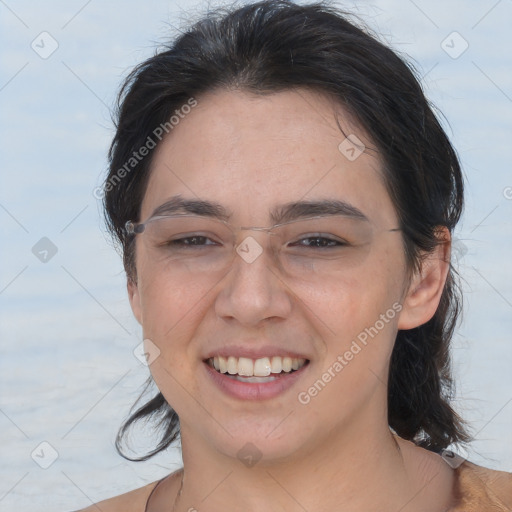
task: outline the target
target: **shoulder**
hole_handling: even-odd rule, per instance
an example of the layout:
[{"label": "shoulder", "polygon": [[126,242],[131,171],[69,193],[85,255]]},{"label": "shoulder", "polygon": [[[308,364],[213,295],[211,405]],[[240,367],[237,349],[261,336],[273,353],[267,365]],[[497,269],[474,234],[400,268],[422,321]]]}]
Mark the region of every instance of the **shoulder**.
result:
[{"label": "shoulder", "polygon": [[491,510],[498,512],[507,512],[512,510],[512,473],[493,470],[465,461],[462,465],[457,468],[457,505],[449,512],[471,512],[475,511],[480,512]]},{"label": "shoulder", "polygon": [[159,482],[157,481],[142,487],[131,491],[102,501],[75,512],[98,512],[99,509],[102,512],[144,512],[148,498],[153,490]]}]

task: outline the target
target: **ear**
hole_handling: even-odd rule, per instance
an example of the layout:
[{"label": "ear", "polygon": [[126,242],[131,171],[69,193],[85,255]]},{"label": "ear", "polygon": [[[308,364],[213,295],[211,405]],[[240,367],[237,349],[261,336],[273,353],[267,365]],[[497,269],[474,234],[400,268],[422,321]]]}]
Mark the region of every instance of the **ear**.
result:
[{"label": "ear", "polygon": [[142,325],[142,311],[139,291],[138,288],[138,284],[132,279],[128,277],[127,286],[128,294],[131,307],[133,313],[138,322]]},{"label": "ear", "polygon": [[437,236],[439,242],[435,249],[424,257],[419,271],[415,272],[411,279],[403,301],[403,309],[400,314],[398,329],[405,330],[421,326],[429,321],[434,315],[438,307],[450,267],[451,236],[447,227],[439,227]]}]

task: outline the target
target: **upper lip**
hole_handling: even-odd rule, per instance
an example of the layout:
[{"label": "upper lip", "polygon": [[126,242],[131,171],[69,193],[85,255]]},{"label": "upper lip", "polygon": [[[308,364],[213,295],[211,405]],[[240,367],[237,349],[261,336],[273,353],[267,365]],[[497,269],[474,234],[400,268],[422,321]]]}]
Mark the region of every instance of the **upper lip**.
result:
[{"label": "upper lip", "polygon": [[216,356],[220,356],[226,358],[231,356],[239,358],[244,357],[256,360],[262,358],[275,356],[296,358],[309,360],[309,358],[305,355],[291,350],[270,345],[266,345],[257,347],[251,346],[249,342],[248,344],[226,345],[209,351],[203,360],[207,360]]}]

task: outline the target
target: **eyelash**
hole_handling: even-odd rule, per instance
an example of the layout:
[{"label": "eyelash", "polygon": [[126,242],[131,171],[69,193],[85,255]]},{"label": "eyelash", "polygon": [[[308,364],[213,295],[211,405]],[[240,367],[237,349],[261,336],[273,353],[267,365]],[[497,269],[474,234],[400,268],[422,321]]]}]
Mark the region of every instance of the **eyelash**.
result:
[{"label": "eyelash", "polygon": [[200,243],[202,244],[192,243],[188,243],[195,239],[210,240],[211,242],[211,238],[204,235],[193,235],[185,237],[171,240],[164,243],[165,247],[178,246],[202,247],[208,245],[216,245],[216,241],[210,244]]},{"label": "eyelash", "polygon": [[327,241],[327,245],[323,245],[319,246],[315,245],[311,246],[312,245],[306,245],[307,249],[312,247],[317,248],[323,248],[344,246],[349,245],[344,241],[343,241],[325,236],[320,236],[311,236],[299,239],[299,243],[308,240],[313,241],[311,240],[322,241]]}]

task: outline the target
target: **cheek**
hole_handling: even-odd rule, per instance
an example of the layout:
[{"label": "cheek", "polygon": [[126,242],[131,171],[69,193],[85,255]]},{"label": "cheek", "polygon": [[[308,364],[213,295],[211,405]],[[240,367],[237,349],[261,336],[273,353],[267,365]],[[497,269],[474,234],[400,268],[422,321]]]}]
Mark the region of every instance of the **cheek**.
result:
[{"label": "cheek", "polygon": [[402,262],[388,254],[383,254],[378,257],[368,260],[365,265],[354,269],[350,272],[324,283],[320,286],[309,286],[301,296],[309,310],[315,313],[333,335],[341,335],[344,339],[348,335],[356,335],[358,331],[370,326],[395,303],[401,302],[404,274]]},{"label": "cheek", "polygon": [[196,396],[198,392],[195,387],[198,365],[202,364],[197,355],[197,348],[191,343],[206,313],[211,306],[211,299],[205,286],[200,283],[166,279],[161,273],[151,273],[146,271],[139,276],[139,286],[141,291],[143,318],[143,339],[150,339],[158,348],[158,355],[149,368],[156,385],[166,399],[178,413],[182,413],[189,406],[190,394]]},{"label": "cheek", "polygon": [[185,351],[190,351],[189,342],[206,311],[211,305],[211,286],[199,280],[181,279],[175,272],[171,280],[167,271],[155,265],[146,264],[142,254],[138,271],[138,284],[141,300],[143,336],[152,340],[159,348],[164,359],[172,365],[176,358],[171,356],[175,354],[181,354],[181,361]]},{"label": "cheek", "polygon": [[[310,289],[308,307],[303,309],[315,312],[315,316],[310,314],[311,321],[315,323],[324,343],[326,352],[324,363],[328,368],[339,355],[347,354],[351,367],[372,367],[380,376],[387,366],[396,336],[405,271],[404,260],[400,251],[392,247],[388,249],[380,251],[366,261],[364,265],[338,280],[334,280],[322,289]],[[357,370],[353,375],[354,380],[358,378]]]},{"label": "cheek", "polygon": [[388,366],[397,330],[401,292],[401,269],[393,260],[384,255],[365,268],[325,290],[317,299],[324,298],[323,306],[316,309],[322,314],[322,320],[315,323],[325,345],[325,353],[299,396],[300,404],[309,403],[308,407],[328,424],[333,421],[332,415],[333,407],[338,412],[335,421],[344,421],[372,403],[379,407],[386,403]]}]

